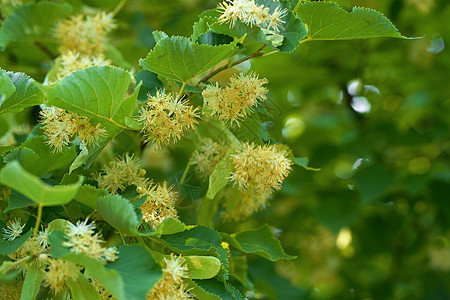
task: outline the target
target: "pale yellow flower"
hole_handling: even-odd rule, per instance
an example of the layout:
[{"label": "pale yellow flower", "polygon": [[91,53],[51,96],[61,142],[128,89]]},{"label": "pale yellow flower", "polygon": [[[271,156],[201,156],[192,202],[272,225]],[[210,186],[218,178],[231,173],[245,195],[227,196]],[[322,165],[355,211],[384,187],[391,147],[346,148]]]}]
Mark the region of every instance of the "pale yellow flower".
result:
[{"label": "pale yellow flower", "polygon": [[202,142],[201,146],[192,154],[191,163],[195,165],[195,170],[201,177],[206,178],[210,176],[214,170],[216,166],[224,157],[228,149],[225,145],[216,143],[210,139],[205,138]]},{"label": "pale yellow flower", "polygon": [[217,83],[214,85],[208,85],[202,93],[205,103],[211,111],[211,115],[217,115],[218,119],[225,123],[229,122],[230,125],[236,124],[239,125],[239,121],[252,112],[252,107],[256,106],[267,99],[267,95],[268,89],[262,86],[268,82],[266,78],[259,79],[257,73],[240,73],[231,77],[229,83],[226,87],[220,88]]},{"label": "pale yellow flower", "polygon": [[60,259],[48,259],[48,265],[43,277],[44,281],[44,285],[49,287],[56,295],[61,292],[66,282],[70,279],[75,280],[79,276],[80,268],[75,264],[71,262]]},{"label": "pale yellow flower", "polygon": [[180,300],[189,299],[193,299],[192,295],[189,292],[186,288],[186,286],[183,282],[183,278],[189,278],[188,269],[185,263],[185,259],[181,255],[177,256],[172,253],[169,258],[171,259],[163,258],[163,278],[160,279],[150,291],[147,296],[147,300],[166,299]]},{"label": "pale yellow flower", "polygon": [[116,27],[113,17],[113,14],[102,11],[92,16],[79,14],[58,24],[55,31],[55,35],[57,39],[61,40],[60,50],[62,53],[68,50],[73,50],[79,53],[89,55],[96,55],[104,52],[105,48],[104,43],[109,32]]},{"label": "pale yellow flower", "polygon": [[241,190],[251,189],[258,193],[269,193],[274,189],[278,190],[291,169],[292,162],[287,158],[288,152],[279,145],[267,145],[261,146],[251,143],[243,143],[240,149],[236,150],[236,154],[232,155],[233,165],[234,168],[231,177],[231,181]]},{"label": "pale yellow flower", "polygon": [[196,108],[189,106],[187,100],[179,100],[175,94],[171,93],[167,94],[159,90],[154,97],[150,95],[148,100],[143,107],[138,118],[139,122],[144,125],[142,131],[144,134],[146,142],[154,142],[158,147],[162,144],[167,146],[171,143],[175,143],[180,140],[186,130],[191,129],[195,129],[195,124],[199,122],[195,119],[198,117]]},{"label": "pale yellow flower", "polygon": [[269,8],[263,5],[259,5],[253,0],[226,0],[218,5],[218,11],[222,13],[219,18],[219,23],[229,23],[230,27],[234,27],[237,20],[239,20],[246,24],[251,26],[256,25],[265,29],[270,30],[278,34],[283,27],[282,24],[286,22],[282,19],[287,15],[287,9],[282,9],[278,6],[271,13]]},{"label": "pale yellow flower", "polygon": [[114,247],[107,248],[102,246],[105,242],[99,237],[101,237],[99,233],[94,233],[95,227],[94,222],[89,223],[87,218],[84,222],[78,221],[76,225],[69,222],[67,223],[66,234],[67,238],[62,244],[62,246],[70,248],[70,251],[79,254],[84,254],[95,259],[103,261],[113,261],[117,259],[116,248]]},{"label": "pale yellow flower", "polygon": [[106,136],[107,132],[106,130],[102,128],[100,123],[95,126],[90,123],[90,118],[66,111],[56,107],[48,107],[44,106],[41,112],[41,118],[40,122],[43,126],[44,135],[48,137],[48,141],[46,143],[53,147],[53,152],[61,152],[63,147],[68,146],[68,144],[78,136],[81,143],[87,146],[98,143],[102,137]]},{"label": "pale yellow flower", "polygon": [[96,177],[97,182],[99,187],[106,190],[112,194],[116,193],[119,190],[124,190],[127,185],[135,185],[136,187],[145,186],[147,185],[147,180],[144,176],[146,173],[146,171],[140,167],[140,162],[138,158],[133,155],[126,154],[122,157],[119,157],[109,163],[109,166],[104,166],[101,171]]},{"label": "pale yellow flower", "polygon": [[241,192],[237,195],[231,192],[229,196],[236,197],[233,199],[226,202],[235,204],[231,207],[227,204],[225,206],[227,210],[221,213],[221,218],[225,221],[240,221],[245,219],[249,217],[259,210],[263,210],[267,205],[268,201],[270,198],[270,193],[249,189]]},{"label": "pale yellow flower", "polygon": [[178,218],[177,211],[175,207],[176,202],[178,201],[176,192],[172,191],[172,187],[168,186],[165,181],[162,185],[158,184],[153,186],[149,185],[146,187],[141,187],[136,190],[142,196],[146,195],[147,197],[144,203],[140,207],[142,215],[143,220],[151,225],[152,229],[156,229],[166,218]]},{"label": "pale yellow flower", "polygon": [[3,233],[3,239],[7,240],[8,241],[12,241],[17,238],[21,235],[26,224],[21,225],[21,218],[17,218],[12,221],[9,221],[7,227],[2,229]]},{"label": "pale yellow flower", "polygon": [[58,79],[62,78],[68,75],[74,71],[88,68],[94,66],[104,66],[111,65],[111,61],[108,59],[106,59],[104,55],[100,53],[95,56],[85,55],[87,54],[81,54],[75,51],[69,50],[61,54],[59,64],[60,62],[60,67],[57,74]]}]

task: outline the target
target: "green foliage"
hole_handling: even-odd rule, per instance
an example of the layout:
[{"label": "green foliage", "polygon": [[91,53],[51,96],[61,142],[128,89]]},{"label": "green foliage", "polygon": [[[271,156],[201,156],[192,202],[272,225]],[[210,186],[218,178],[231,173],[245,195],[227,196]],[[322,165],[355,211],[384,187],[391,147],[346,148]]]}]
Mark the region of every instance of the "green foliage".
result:
[{"label": "green foliage", "polygon": [[108,122],[117,126],[115,122],[117,121],[119,125],[125,126],[124,117],[132,114],[134,107],[134,101],[132,107],[128,102],[134,100],[123,101],[128,88],[131,82],[130,74],[125,70],[113,67],[106,66],[104,67],[93,67],[82,70],[76,71],[64,78],[56,84],[47,87],[42,85],[42,89],[47,97],[47,104],[72,111],[91,118],[97,119],[101,122]]},{"label": "green foliage", "polygon": [[212,46],[193,43],[187,38],[175,36],[173,37],[165,37],[159,40],[157,45],[150,52],[146,58],[139,61],[140,65],[146,70],[148,70],[170,79],[179,81],[184,83],[214,66],[223,60],[236,54],[238,49],[235,43],[226,45]]},{"label": "green foliage", "polygon": [[308,39],[319,40],[341,40],[380,37],[385,37],[404,38],[390,21],[382,14],[374,10],[358,7],[354,7],[350,13],[346,11],[335,3],[327,2],[314,2],[304,1],[298,8],[297,13],[302,20],[308,27]]},{"label": "green foliage", "polygon": [[248,253],[254,253],[272,261],[276,261],[280,259],[293,259],[297,257],[285,254],[279,241],[275,237],[269,226],[266,224],[254,230],[243,231],[232,235],[224,233],[220,234],[223,240],[239,250]]},{"label": "green foliage", "polygon": [[0,50],[4,50],[10,43],[20,41],[29,42],[38,41],[41,39],[50,38],[52,29],[55,26],[57,21],[66,17],[72,10],[71,6],[67,3],[56,3],[45,1],[37,3],[31,3],[21,6],[5,20],[0,29]]},{"label": "green foliage", "polygon": [[[267,15],[286,9],[275,32],[241,14],[237,20],[219,21],[218,1],[158,1],[154,3],[88,0],[52,1],[9,1],[0,8],[0,226],[0,281],[9,284],[18,279],[22,299],[103,299],[96,289],[100,285],[116,299],[147,299],[150,291],[174,296],[181,285],[197,299],[420,299],[448,299],[449,214],[448,200],[450,176],[448,153],[448,71],[450,64],[444,50],[450,34],[444,25],[450,17],[450,11],[444,0],[424,1],[365,1],[352,8],[353,0],[324,1],[254,0]],[[259,145],[285,144],[293,165],[280,190],[263,192],[245,183],[243,192],[235,187],[232,157],[245,141]],[[227,86],[233,75],[242,72],[254,72],[267,79],[267,99],[248,109],[251,113],[236,124],[220,123],[204,101],[206,85]],[[194,128],[179,133],[179,142],[169,145],[147,145],[142,133],[153,119],[146,118],[148,95],[156,96],[156,91],[176,94],[176,100],[168,109],[159,111],[158,134],[178,135],[175,128],[187,120],[178,114],[185,104],[200,113]],[[80,269],[74,278],[64,278],[58,295],[45,279],[50,271],[48,258],[73,263]],[[66,54],[54,34],[59,23],[73,17],[80,38],[70,49],[77,60],[64,62]],[[84,122],[61,122],[57,115],[45,124],[42,104],[90,118]],[[82,251],[70,245],[76,235],[99,240]],[[81,137],[97,126],[107,131],[90,144]],[[194,159],[206,137],[221,145]],[[273,159],[273,170],[257,170],[269,178],[282,167]],[[77,129],[77,138],[66,140],[70,125]],[[52,146],[60,137],[62,151]],[[62,69],[70,72],[60,79]],[[404,36],[425,36],[413,40]],[[244,92],[237,87],[234,95]]]},{"label": "green foliage", "polygon": [[209,178],[209,185],[206,197],[209,199],[213,199],[219,191],[225,187],[229,181],[229,177],[233,168],[230,156],[235,151],[231,148],[225,155],[225,157],[218,163],[213,172]]},{"label": "green foliage", "polygon": [[83,181],[83,177],[80,177],[76,184],[61,186],[55,186],[53,187],[43,182],[37,177],[26,171],[22,167],[17,161],[13,161],[0,170],[0,182],[5,185],[9,186],[35,202],[36,203],[45,206],[49,206],[65,204],[71,201],[75,196]]},{"label": "green foliage", "polygon": [[32,266],[28,267],[23,285],[21,297],[20,299],[23,300],[27,300],[27,299],[31,300],[36,299],[36,297],[39,291],[42,278],[43,275],[39,267],[35,266]]},{"label": "green foliage", "polygon": [[151,253],[141,246],[137,245],[124,245],[119,248],[119,252],[123,257],[108,265],[109,269],[117,271],[120,275],[124,285],[125,299],[144,299],[149,291],[162,276],[160,268],[156,263]]},{"label": "green foliage", "polygon": [[[6,113],[16,113],[21,111],[25,108],[43,103],[43,95],[35,85],[33,79],[22,73],[5,72],[4,70],[0,71],[5,81],[1,80],[0,84],[5,94],[0,98],[0,115]],[[14,90],[12,89],[11,82],[14,86]],[[8,81],[6,77],[10,77]]]},{"label": "green foliage", "polygon": [[24,234],[20,237],[11,241],[0,240],[0,254],[5,255],[11,254],[13,252],[19,248],[30,238],[32,233],[31,230]]},{"label": "green foliage", "polygon": [[195,279],[207,279],[212,278],[218,274],[220,270],[221,266],[220,262],[216,257],[210,256],[197,256],[191,255],[193,256],[186,256],[185,258],[187,267],[189,271],[190,278]]}]

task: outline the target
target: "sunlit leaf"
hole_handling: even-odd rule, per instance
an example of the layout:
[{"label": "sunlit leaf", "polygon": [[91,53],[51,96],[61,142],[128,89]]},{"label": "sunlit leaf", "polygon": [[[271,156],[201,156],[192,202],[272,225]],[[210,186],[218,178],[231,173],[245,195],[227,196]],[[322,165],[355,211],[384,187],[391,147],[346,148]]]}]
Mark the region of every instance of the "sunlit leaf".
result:
[{"label": "sunlit leaf", "polygon": [[331,2],[312,2],[306,1],[301,3],[296,12],[298,15],[308,27],[308,38],[315,40],[338,40],[355,39],[379,37],[383,37],[404,38],[390,20],[381,13],[371,9],[359,7],[354,7],[350,13],[346,11],[335,3]]},{"label": "sunlit leaf", "polygon": [[139,63],[143,68],[173,80],[182,82],[186,82],[196,76],[207,70],[223,60],[236,54],[238,49],[235,43],[224,45],[215,46],[203,45],[191,42],[189,38],[175,36],[161,39],[152,51],[148,55],[145,59],[141,59]]}]

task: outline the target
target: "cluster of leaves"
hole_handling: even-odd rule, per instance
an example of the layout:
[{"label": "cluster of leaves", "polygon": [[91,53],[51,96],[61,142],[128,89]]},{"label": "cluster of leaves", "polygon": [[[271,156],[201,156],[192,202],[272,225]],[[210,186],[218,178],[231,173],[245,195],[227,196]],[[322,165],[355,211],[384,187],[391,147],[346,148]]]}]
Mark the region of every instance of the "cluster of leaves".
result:
[{"label": "cluster of leaves", "polygon": [[[203,107],[204,116],[195,132],[188,133],[178,144],[167,148],[180,164],[165,169],[154,165],[148,167],[151,179],[171,181],[185,198],[179,203],[180,220],[167,218],[155,231],[142,225],[140,207],[145,198],[136,199],[136,192],[130,188],[113,196],[96,187],[94,174],[113,158],[128,152],[144,158],[141,128],[135,117],[147,94],[154,94],[161,88],[187,97],[191,103],[200,105],[202,89],[209,80],[226,81],[219,77],[250,59],[281,53],[293,53],[284,57],[294,57],[299,44],[316,40],[346,40],[379,37],[403,38],[391,22],[380,13],[369,9],[355,8],[349,13],[333,2],[283,1],[256,1],[273,9],[278,6],[287,11],[283,28],[279,33],[267,33],[259,27],[237,22],[233,27],[218,21],[219,12],[214,9],[204,11],[194,24],[191,37],[171,36],[158,30],[149,35],[149,28],[138,19],[135,28],[144,49],[153,48],[138,61],[143,70],[132,76],[126,69],[138,68],[134,52],[107,44],[105,54],[116,66],[92,67],[74,72],[50,85],[45,84],[55,76],[51,63],[56,57],[58,42],[52,38],[55,25],[75,12],[92,8],[118,11],[124,1],[105,4],[100,1],[32,2],[17,7],[13,5],[2,7],[3,18],[0,29],[0,47],[4,52],[1,57],[5,70],[0,70],[0,134],[6,141],[0,148],[0,182],[2,205],[2,228],[16,216],[26,221],[25,234],[14,240],[0,242],[0,251],[4,267],[10,263],[8,255],[20,248],[31,236],[32,228],[59,219],[76,220],[94,216],[108,244],[118,246],[119,259],[107,264],[80,254],[73,254],[62,246],[64,228],[55,229],[49,236],[52,257],[74,262],[82,267],[83,275],[68,285],[71,299],[97,299],[98,295],[87,278],[97,279],[116,299],[145,299],[149,291],[162,276],[161,266],[164,257],[171,253],[184,255],[190,276],[185,281],[191,294],[200,299],[240,299],[265,295],[276,298],[275,293],[259,281],[273,269],[255,257],[261,257],[271,262],[296,258],[285,253],[272,227],[258,223],[257,218],[249,222],[226,227],[219,218],[221,200],[230,207],[238,196],[227,194],[232,166],[229,159],[233,150],[228,151],[225,158],[218,163],[205,185],[189,171],[189,155],[201,145],[201,136],[228,145],[232,150],[245,140],[257,144],[276,143],[284,139],[267,128],[271,114],[271,103],[261,106],[239,126],[228,128],[208,115],[208,107]],[[87,117],[103,126],[107,132],[107,137],[87,147],[77,142],[55,154],[46,143],[46,139],[35,115],[41,104],[50,105]],[[45,297],[50,292],[41,286],[42,270],[28,264],[24,269],[1,273],[1,279],[6,282],[23,281],[22,299]],[[382,183],[372,190],[360,188],[362,199],[367,205],[388,189],[386,172],[375,165],[359,182],[362,187],[372,184],[371,174],[378,172]],[[292,157],[293,161],[306,169],[308,161],[305,157]],[[311,153],[314,165],[325,166],[319,160]],[[259,70],[270,80],[271,71]],[[295,191],[301,186],[288,184],[288,188]],[[325,216],[325,223],[335,221],[332,216]],[[29,124],[30,130],[20,129],[20,124]],[[125,4],[123,21],[129,17]],[[287,296],[295,299],[298,289]]]}]

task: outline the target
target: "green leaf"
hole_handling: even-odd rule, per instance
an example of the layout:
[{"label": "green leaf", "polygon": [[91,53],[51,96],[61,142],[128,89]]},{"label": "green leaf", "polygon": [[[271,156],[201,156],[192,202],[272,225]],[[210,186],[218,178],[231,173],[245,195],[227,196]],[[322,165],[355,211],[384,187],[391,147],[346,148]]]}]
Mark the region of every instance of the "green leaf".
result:
[{"label": "green leaf", "polygon": [[357,171],[353,177],[356,187],[360,194],[362,202],[361,204],[364,206],[372,203],[383,195],[387,193],[390,188],[394,185],[395,180],[393,176],[385,166],[378,164],[368,166],[361,166]]},{"label": "green leaf", "polygon": [[70,253],[69,248],[62,246],[62,242],[64,241],[65,237],[65,236],[64,232],[59,229],[53,229],[48,236],[48,240],[50,245],[51,245],[51,253],[52,257],[56,258],[60,258]]},{"label": "green leaf", "polygon": [[[37,88],[34,80],[30,77],[22,73],[5,72],[9,77],[15,88],[15,92],[11,95],[2,101],[0,99],[0,115],[6,113],[16,113],[22,111],[24,108],[41,104],[43,103],[44,99],[43,93]],[[4,70],[0,73],[4,74]]]},{"label": "green leaf", "polygon": [[215,294],[205,290],[204,288],[199,286],[196,281],[188,279],[183,280],[187,283],[187,287],[189,291],[191,294],[196,296],[196,299],[209,300],[220,300],[225,299],[227,298],[222,298]]},{"label": "green leaf", "polygon": [[12,241],[8,241],[1,239],[0,242],[0,254],[4,255],[8,255],[18,249],[31,237],[32,231],[33,230],[29,230],[28,232],[17,238]]},{"label": "green leaf", "polygon": [[97,200],[97,210],[104,220],[123,234],[130,235],[137,235],[138,233],[137,229],[140,224],[136,214],[132,205],[127,199],[119,195],[111,195],[102,197]]},{"label": "green leaf", "polygon": [[229,176],[233,169],[232,161],[230,157],[234,151],[233,149],[229,149],[224,158],[219,162],[212,173],[209,178],[209,185],[206,197],[212,200],[220,190],[226,186],[229,181]]},{"label": "green leaf", "polygon": [[20,300],[32,300],[36,299],[36,297],[40,289],[40,285],[42,280],[43,272],[41,268],[34,266],[30,265],[26,270],[26,274],[22,289],[21,294]]},{"label": "green leaf", "polygon": [[299,6],[296,12],[299,17],[308,25],[308,39],[317,40],[337,40],[360,39],[378,37],[383,37],[404,38],[393,24],[381,13],[371,9],[358,7],[354,7],[350,13],[346,11],[335,3],[329,2],[312,2],[306,1]]},{"label": "green leaf", "polygon": [[8,200],[8,206],[4,211],[4,213],[14,209],[26,207],[31,205],[35,205],[35,202],[34,202],[28,198],[18,192],[14,190],[11,190],[11,193]]},{"label": "green leaf", "polygon": [[188,268],[189,274],[191,279],[207,279],[212,278],[218,274],[220,270],[221,266],[220,262],[216,257],[210,256],[185,256],[186,264]]},{"label": "green leaf", "polygon": [[246,253],[254,253],[272,261],[276,261],[280,259],[293,259],[297,257],[288,255],[284,252],[278,239],[274,236],[272,231],[269,226],[266,224],[256,229],[245,231],[235,234],[221,233],[222,239],[234,247]]},{"label": "green leaf", "polygon": [[107,268],[104,263],[93,258],[88,257],[84,255],[78,254],[70,253],[61,257],[65,260],[73,262],[85,267],[85,274],[90,278],[94,278],[100,281],[103,285],[112,295],[118,299],[125,299],[124,283],[119,273],[115,270]]},{"label": "green leaf", "polygon": [[74,170],[80,167],[85,163],[89,156],[89,152],[87,148],[84,144],[80,144],[80,147],[81,151],[72,163],[69,168],[69,174],[71,174],[73,170]]},{"label": "green leaf", "polygon": [[154,73],[146,70],[142,70],[135,75],[135,80],[138,82],[142,81],[143,85],[141,89],[140,90],[139,95],[138,97],[139,101],[143,102],[147,101],[148,95],[149,92],[151,95],[155,95],[157,90],[159,89],[163,89],[164,88],[164,84],[158,79],[157,74]]},{"label": "green leaf", "polygon": [[38,136],[29,139],[24,142],[20,147],[25,147],[31,149],[37,154],[39,158],[35,161],[33,163],[31,168],[27,168],[27,165],[22,165],[28,170],[32,173],[41,176],[53,171],[63,169],[67,170],[68,167],[75,158],[77,154],[75,148],[70,148],[64,147],[61,152],[53,153],[51,148],[45,144],[45,140],[43,136]]},{"label": "green leaf", "polygon": [[319,171],[322,169],[318,168],[308,167],[309,159],[306,157],[293,157],[293,160],[295,164],[302,167],[307,170],[312,171]]},{"label": "green leaf", "polygon": [[[92,67],[85,69],[76,71],[65,77],[60,81],[53,85],[49,86],[40,86],[46,95],[48,104],[80,114],[91,118],[96,119],[100,122],[105,121],[117,127],[125,126],[123,116],[132,114],[134,107],[131,107],[130,101],[124,101],[124,98],[132,79],[128,72],[120,68],[109,66],[102,66],[100,67]],[[118,118],[116,123],[116,114]]]},{"label": "green leaf", "polygon": [[44,206],[48,206],[65,204],[71,201],[76,194],[83,181],[83,177],[81,177],[77,183],[72,185],[58,186],[51,187],[51,186],[41,181],[40,178],[24,170],[20,164],[16,161],[13,161],[1,169],[0,174],[0,182],[14,189],[35,202]]},{"label": "green leaf", "polygon": [[[193,280],[197,285],[209,293],[215,295],[219,296],[219,299],[243,299],[242,295],[240,295],[239,291],[226,281],[225,282],[221,282],[216,279],[209,279],[207,280]],[[213,299],[217,299],[215,298],[210,298]]]},{"label": "green leaf", "polygon": [[182,232],[186,230],[186,225],[177,219],[167,218],[156,228],[156,230],[155,231],[147,233],[143,233],[142,235],[147,235],[145,236],[154,235],[165,235],[177,233]]},{"label": "green leaf", "polygon": [[3,102],[9,98],[16,90],[16,89],[11,79],[4,70],[0,70],[0,106],[1,108]]},{"label": "green leaf", "polygon": [[6,46],[12,42],[23,41],[28,42],[45,38],[51,37],[54,27],[59,19],[63,19],[72,11],[72,7],[66,3],[58,3],[43,1],[44,2],[26,4],[17,8],[15,12],[4,21],[0,29],[0,50],[4,50]]},{"label": "green leaf", "polygon": [[[298,18],[288,9],[285,19],[284,17],[285,22],[279,34],[284,37],[282,45],[277,48],[281,51],[279,52],[289,53],[295,50],[301,40],[307,35],[307,31],[302,21]],[[281,9],[290,8],[290,2],[285,0],[277,1],[272,1],[258,0],[259,4],[264,4],[265,7],[269,7],[273,12],[279,5]],[[275,40],[280,38],[276,37],[266,37],[266,39],[275,39]]]},{"label": "green leaf", "polygon": [[33,163],[39,158],[37,154],[32,150],[28,148],[16,148],[9,152],[3,159],[3,163],[8,163],[17,160],[24,168],[29,170],[33,167]]},{"label": "green leaf", "polygon": [[194,43],[188,38],[174,36],[176,37],[167,37],[160,40],[157,45],[153,48],[145,59],[140,59],[139,63],[141,67],[170,79],[182,82],[186,82],[217,64],[223,60],[236,54],[238,50],[235,42],[227,45],[211,46]]},{"label": "green leaf", "polygon": [[118,248],[119,258],[115,261],[107,265],[107,268],[117,271],[121,277],[124,285],[125,295],[125,299],[130,300],[138,300],[145,299],[149,291],[162,276],[161,268],[159,266],[155,261],[152,255],[146,249],[139,245],[123,245]]},{"label": "green leaf", "polygon": [[195,227],[180,233],[162,236],[161,239],[169,247],[174,249],[178,252],[187,255],[213,255],[220,260],[225,273],[227,273],[228,265],[228,252],[222,247],[220,235],[213,229],[201,226],[195,226]]},{"label": "green leaf", "polygon": [[85,184],[80,187],[80,188],[75,196],[75,200],[91,208],[96,210],[97,208],[97,200],[101,197],[108,195],[108,193],[106,190],[102,190],[90,185]]},{"label": "green leaf", "polygon": [[178,220],[169,218],[165,219],[158,227],[155,231],[145,232],[139,232],[138,228],[141,222],[140,221],[133,205],[125,198],[119,195],[111,195],[102,197],[97,200],[97,209],[102,218],[121,233],[129,235],[140,235],[145,236],[166,235],[182,232],[186,229],[186,225]]},{"label": "green leaf", "polygon": [[71,293],[71,298],[74,300],[87,300],[85,299],[94,300],[99,299],[98,293],[97,292],[94,287],[89,281],[86,277],[81,274],[78,274],[78,276],[75,281],[71,278],[69,278],[66,282],[67,286],[68,286]]}]

